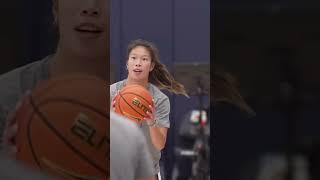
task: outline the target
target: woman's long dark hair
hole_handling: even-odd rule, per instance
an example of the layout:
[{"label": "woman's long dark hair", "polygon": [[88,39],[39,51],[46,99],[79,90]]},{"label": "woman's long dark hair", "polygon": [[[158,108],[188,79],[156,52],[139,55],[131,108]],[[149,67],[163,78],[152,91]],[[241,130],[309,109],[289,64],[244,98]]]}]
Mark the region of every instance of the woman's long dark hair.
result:
[{"label": "woman's long dark hair", "polygon": [[221,66],[217,65],[213,65],[212,71],[213,71],[212,87],[213,89],[213,103],[224,102],[226,102],[232,104],[236,106],[242,110],[250,114],[251,115],[255,115],[255,113],[249,106],[245,101],[241,95],[237,87],[239,85],[233,75],[224,70]]}]

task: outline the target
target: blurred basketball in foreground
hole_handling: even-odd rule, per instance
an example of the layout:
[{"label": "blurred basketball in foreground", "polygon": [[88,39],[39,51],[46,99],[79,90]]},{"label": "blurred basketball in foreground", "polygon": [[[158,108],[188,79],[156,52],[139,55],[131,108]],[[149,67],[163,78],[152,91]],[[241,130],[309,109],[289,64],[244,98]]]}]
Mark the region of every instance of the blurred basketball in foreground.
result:
[{"label": "blurred basketball in foreground", "polygon": [[109,108],[108,91],[109,85],[104,81],[94,77],[82,75],[73,75],[54,79],[40,83],[33,91],[30,97],[24,99],[23,104],[16,112],[16,116],[18,124],[17,145],[17,159],[36,169],[43,170],[51,174],[57,175],[66,179],[107,179],[109,176],[109,159]]}]

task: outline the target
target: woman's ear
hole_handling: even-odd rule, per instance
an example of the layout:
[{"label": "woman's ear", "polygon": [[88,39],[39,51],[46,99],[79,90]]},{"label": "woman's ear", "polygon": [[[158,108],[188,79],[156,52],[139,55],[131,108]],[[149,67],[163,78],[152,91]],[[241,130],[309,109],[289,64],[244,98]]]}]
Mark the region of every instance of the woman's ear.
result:
[{"label": "woman's ear", "polygon": [[149,72],[153,71],[154,67],[155,67],[155,63],[153,61],[150,68],[150,71]]}]

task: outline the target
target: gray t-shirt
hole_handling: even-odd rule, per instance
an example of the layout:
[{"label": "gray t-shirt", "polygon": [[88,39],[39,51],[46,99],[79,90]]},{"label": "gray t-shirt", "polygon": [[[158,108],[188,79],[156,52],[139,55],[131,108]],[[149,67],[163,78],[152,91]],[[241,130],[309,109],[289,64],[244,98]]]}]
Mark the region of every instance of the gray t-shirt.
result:
[{"label": "gray t-shirt", "polygon": [[[154,100],[156,112],[155,119],[157,128],[158,127],[164,127],[169,128],[170,126],[169,114],[170,112],[170,103],[169,98],[154,85],[150,83],[148,85],[148,89],[152,96]],[[140,128],[141,128],[145,136],[152,156],[154,164],[154,168],[156,173],[160,172],[159,163],[159,161],[161,157],[161,152],[156,149],[153,145],[151,139],[148,125],[147,125],[145,121],[141,126]],[[125,85],[126,80],[125,80],[112,84],[110,87],[110,104],[114,97],[117,92],[118,91],[122,89]]]},{"label": "gray t-shirt", "polygon": [[136,124],[123,117],[116,114],[110,111],[110,176],[110,180],[134,180],[140,177],[154,176],[155,174],[152,167],[152,161],[145,138],[140,130]]},{"label": "gray t-shirt", "polygon": [[25,180],[29,179],[36,180],[53,180],[56,178],[50,177],[46,174],[45,173],[36,171],[27,167],[12,159],[10,159],[4,154],[0,154],[0,179],[3,180]]},{"label": "gray t-shirt", "polygon": [[13,70],[4,74],[0,75],[0,133],[0,137],[2,137],[7,115],[12,111],[13,111],[17,103],[26,92],[26,91],[31,90],[41,81],[49,78],[49,65],[52,60],[52,56],[50,55],[43,59],[44,60],[37,61],[21,67]]}]

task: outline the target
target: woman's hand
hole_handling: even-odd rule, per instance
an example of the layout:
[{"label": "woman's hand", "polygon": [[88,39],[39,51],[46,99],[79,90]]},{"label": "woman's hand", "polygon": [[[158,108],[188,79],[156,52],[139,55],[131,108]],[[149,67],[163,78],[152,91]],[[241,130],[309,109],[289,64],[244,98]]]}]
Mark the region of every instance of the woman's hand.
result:
[{"label": "woman's hand", "polygon": [[152,127],[154,126],[156,122],[155,121],[155,111],[156,113],[155,107],[154,107],[150,105],[149,104],[149,108],[151,112],[147,111],[146,114],[147,112],[147,116],[143,118],[145,119],[143,120],[146,120],[147,124]]},{"label": "woman's hand", "polygon": [[18,123],[16,118],[17,112],[20,108],[22,106],[22,102],[31,94],[30,91],[27,91],[27,92],[24,96],[16,105],[15,109],[11,112],[8,114],[5,127],[4,132],[2,139],[3,144],[5,152],[6,152],[11,156],[15,157],[17,152],[16,137],[18,129]]},{"label": "woman's hand", "polygon": [[118,95],[120,91],[118,90],[115,95],[113,99],[112,100],[111,107],[113,111],[115,111],[116,99],[116,98]]}]

